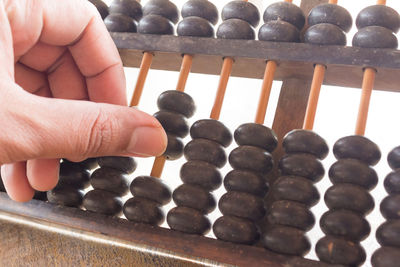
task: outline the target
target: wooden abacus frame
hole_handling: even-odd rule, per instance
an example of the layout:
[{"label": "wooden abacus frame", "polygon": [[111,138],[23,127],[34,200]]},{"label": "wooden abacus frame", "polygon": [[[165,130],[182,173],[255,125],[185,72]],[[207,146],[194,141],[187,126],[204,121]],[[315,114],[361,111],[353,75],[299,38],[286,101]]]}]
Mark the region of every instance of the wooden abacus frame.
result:
[{"label": "wooden abacus frame", "polygon": [[[100,265],[132,265],[149,266],[166,265],[170,266],[207,265],[272,266],[334,266],[297,257],[283,256],[268,251],[260,247],[234,244],[199,236],[185,234],[167,229],[140,224],[72,208],[56,206],[49,203],[35,200],[24,204],[11,201],[5,193],[0,193],[0,262],[4,265],[65,265],[69,266],[81,264]],[[273,126],[280,139],[291,129],[301,128],[306,108],[314,64],[319,63],[327,66],[324,84],[339,86],[361,88],[364,67],[374,67],[377,71],[374,89],[390,91],[400,91],[400,51],[387,49],[369,49],[335,46],[323,47],[306,44],[276,43],[258,41],[226,40],[186,37],[160,36],[120,33],[113,33],[112,36],[119,50],[125,66],[130,67],[139,67],[143,51],[150,51],[154,54],[152,69],[170,70],[179,71],[182,54],[194,55],[191,72],[210,74],[219,74],[225,56],[233,57],[235,61],[232,72],[233,76],[263,79],[266,60],[274,60],[279,64],[274,78],[283,82]],[[303,0],[301,6],[306,12],[314,6],[327,0]],[[278,148],[274,155],[276,159],[280,158],[283,152]]]}]

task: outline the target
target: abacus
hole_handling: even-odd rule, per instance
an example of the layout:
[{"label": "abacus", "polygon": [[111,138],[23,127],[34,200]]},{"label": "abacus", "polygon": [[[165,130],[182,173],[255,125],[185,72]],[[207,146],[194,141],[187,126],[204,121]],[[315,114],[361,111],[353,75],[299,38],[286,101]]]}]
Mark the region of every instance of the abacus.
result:
[{"label": "abacus", "polygon": [[[139,106],[150,68],[180,72],[176,89],[163,92],[156,101],[159,109],[154,115],[167,132],[168,146],[164,154],[155,158],[150,174],[135,172],[138,163],[132,158],[108,156],[76,163],[62,159],[58,186],[46,193],[38,192],[33,201],[22,204],[11,201],[4,192],[0,192],[1,260],[3,265],[45,264],[86,265],[195,266],[199,265],[272,266],[399,266],[400,259],[400,147],[396,147],[386,156],[392,171],[387,176],[377,173],[373,167],[384,157],[377,145],[364,136],[372,90],[398,91],[400,62],[395,33],[400,29],[400,15],[382,0],[362,10],[354,21],[358,31],[352,38],[352,46],[346,46],[346,34],[352,26],[351,14],[334,0],[303,0],[298,7],[289,0],[272,3],[262,11],[250,2],[239,0],[228,2],[221,12],[208,0],[187,0],[180,11],[170,0],[148,0],[144,6],[134,0],[114,0],[109,7],[99,0],[90,0],[98,9],[119,51],[125,67],[140,68],[129,106]],[[347,87],[361,88],[361,97],[354,135],[341,138],[331,147],[313,130],[320,90],[323,84]],[[263,79],[258,104],[254,106],[255,120],[243,123],[233,131],[224,125],[220,117],[230,76]],[[220,76],[210,115],[189,125],[189,120],[195,112],[196,101],[185,90],[189,72]],[[264,124],[272,83],[277,80],[283,82],[273,123],[270,128]],[[175,188],[169,188],[164,182],[167,178],[162,175],[165,164],[172,164],[183,155],[186,160],[180,168],[181,184]],[[386,221],[373,233],[366,217],[376,205],[380,205],[381,212]],[[367,252],[360,243],[370,234],[375,234],[381,247],[375,251],[368,251],[371,260],[366,262]],[[376,203],[370,193],[378,183],[383,183],[388,194],[381,203]],[[312,248],[307,233],[318,221],[323,233]],[[310,210],[322,197],[328,209],[319,219]],[[315,183],[328,178],[333,185],[324,192],[318,191]],[[337,161],[325,171],[322,161],[332,152]],[[218,207],[222,214],[213,222],[206,216]],[[227,191],[217,200],[212,193],[223,185]],[[304,258],[310,250],[315,250],[318,260]],[[176,206],[166,212],[163,206],[172,201]],[[220,170],[228,161],[230,166],[226,175]],[[230,153],[225,152],[234,140],[236,144]],[[255,29],[262,19],[264,23],[256,34]],[[216,238],[205,237],[211,230]],[[185,143],[184,138],[190,134],[191,140]],[[123,200],[129,191],[133,195]],[[160,226],[166,220],[168,228]],[[220,12],[222,21],[217,27]]]}]

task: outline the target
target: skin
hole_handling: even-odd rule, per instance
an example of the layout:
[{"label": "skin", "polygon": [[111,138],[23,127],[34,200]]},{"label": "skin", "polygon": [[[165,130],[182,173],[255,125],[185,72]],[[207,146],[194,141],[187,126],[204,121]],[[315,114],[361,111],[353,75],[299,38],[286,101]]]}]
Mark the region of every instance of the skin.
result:
[{"label": "skin", "polygon": [[81,161],[87,158],[110,155],[127,156],[154,156],[162,154],[167,144],[166,134],[156,119],[136,109],[127,107],[126,99],[125,80],[122,64],[117,50],[94,6],[87,1],[76,0],[0,0],[0,69],[0,122],[3,128],[0,132],[0,153],[1,175],[8,194],[14,200],[23,202],[28,201],[33,197],[34,189],[41,191],[51,190],[58,182],[59,158],[66,158],[73,161]]}]

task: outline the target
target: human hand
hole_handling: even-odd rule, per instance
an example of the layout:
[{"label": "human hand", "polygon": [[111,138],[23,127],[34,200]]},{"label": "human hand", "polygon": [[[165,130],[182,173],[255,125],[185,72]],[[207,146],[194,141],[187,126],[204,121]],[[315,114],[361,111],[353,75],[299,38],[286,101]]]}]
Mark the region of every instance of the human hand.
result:
[{"label": "human hand", "polygon": [[94,6],[87,1],[79,0],[0,0],[0,69],[0,122],[4,129],[0,133],[0,154],[1,174],[6,189],[10,197],[17,201],[27,201],[31,199],[35,189],[41,191],[51,190],[58,182],[59,158],[66,158],[73,161],[80,161],[90,157],[111,155],[126,156],[149,156],[161,154],[166,146],[166,135],[160,124],[151,116],[132,108],[126,108],[125,80],[121,61],[117,50]]}]

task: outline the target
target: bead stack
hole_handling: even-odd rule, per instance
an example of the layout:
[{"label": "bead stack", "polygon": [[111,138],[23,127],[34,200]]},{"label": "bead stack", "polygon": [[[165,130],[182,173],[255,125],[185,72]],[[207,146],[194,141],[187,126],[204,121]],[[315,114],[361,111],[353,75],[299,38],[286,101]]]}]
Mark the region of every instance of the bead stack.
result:
[{"label": "bead stack", "polygon": [[115,0],[110,4],[109,11],[109,15],[103,20],[109,32],[136,32],[137,28],[136,23],[141,19],[142,15],[142,7],[140,3],[135,0]]}]

